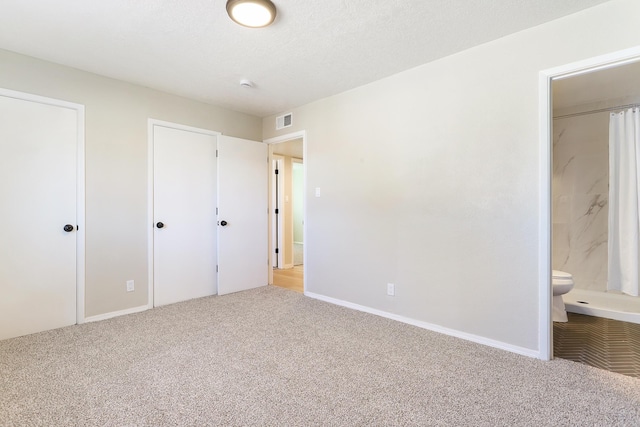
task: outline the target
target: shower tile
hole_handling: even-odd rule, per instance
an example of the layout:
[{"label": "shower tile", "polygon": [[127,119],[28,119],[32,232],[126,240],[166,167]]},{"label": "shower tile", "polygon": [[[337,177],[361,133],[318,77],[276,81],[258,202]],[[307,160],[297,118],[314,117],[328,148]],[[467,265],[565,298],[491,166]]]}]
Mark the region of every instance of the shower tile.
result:
[{"label": "shower tile", "polygon": [[553,194],[552,219],[553,224],[552,255],[553,267],[573,274],[576,288],[605,291],[607,279],[608,199],[608,113],[554,120],[553,172],[552,187]]},{"label": "shower tile", "polygon": [[554,151],[554,156],[553,177],[552,182],[554,195],[570,195],[574,193],[574,188],[576,180],[576,156],[575,151],[570,149],[570,147],[565,147]]},{"label": "shower tile", "polygon": [[573,147],[574,151],[589,154],[601,154],[608,149],[608,114],[604,114],[579,116],[562,120],[562,125],[559,121],[554,121],[554,128],[558,123],[562,130],[562,134],[559,139],[556,147],[568,146]]},{"label": "shower tile", "polygon": [[568,265],[569,257],[569,248],[563,249],[558,249],[554,248],[552,255],[552,269],[566,271],[571,271]]},{"label": "shower tile", "polygon": [[578,194],[584,195],[603,194],[608,194],[608,155],[587,155],[584,154],[576,156],[575,162],[575,168],[580,177],[575,181],[574,191]]},{"label": "shower tile", "polygon": [[553,198],[553,212],[552,219],[554,224],[559,223],[563,224],[567,224],[571,221],[571,217],[572,197],[567,195],[560,195]]}]

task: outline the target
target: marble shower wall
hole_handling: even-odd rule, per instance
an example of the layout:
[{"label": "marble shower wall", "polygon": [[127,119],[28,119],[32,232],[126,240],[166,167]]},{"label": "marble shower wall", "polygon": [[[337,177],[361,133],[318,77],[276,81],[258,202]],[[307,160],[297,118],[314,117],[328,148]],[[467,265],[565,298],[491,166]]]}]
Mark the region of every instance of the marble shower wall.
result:
[{"label": "marble shower wall", "polygon": [[552,268],[573,274],[576,288],[602,291],[606,291],[608,262],[607,246],[608,232],[608,140],[609,112],[598,113],[554,120],[553,157],[553,207],[552,216],[553,228],[552,251]]}]

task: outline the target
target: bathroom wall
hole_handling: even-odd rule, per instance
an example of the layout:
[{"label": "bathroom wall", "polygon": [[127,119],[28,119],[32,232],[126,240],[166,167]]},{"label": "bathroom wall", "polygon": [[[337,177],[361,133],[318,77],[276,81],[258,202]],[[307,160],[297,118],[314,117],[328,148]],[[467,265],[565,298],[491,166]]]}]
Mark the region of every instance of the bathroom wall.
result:
[{"label": "bathroom wall", "polygon": [[554,269],[570,272],[574,276],[575,288],[605,291],[607,280],[608,194],[608,134],[609,112],[603,112],[554,120],[553,159],[553,231],[552,264]]}]

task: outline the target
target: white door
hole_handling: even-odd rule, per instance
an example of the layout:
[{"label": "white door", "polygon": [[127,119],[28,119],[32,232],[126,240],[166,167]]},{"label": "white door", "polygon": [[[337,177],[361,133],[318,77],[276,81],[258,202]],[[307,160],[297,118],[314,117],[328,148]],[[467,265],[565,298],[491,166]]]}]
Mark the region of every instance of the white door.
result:
[{"label": "white door", "polygon": [[283,253],[284,217],[284,205],[283,201],[284,187],[283,183],[284,169],[283,165],[284,158],[273,155],[272,174],[272,206],[274,211],[272,218],[272,246],[271,250],[272,256],[272,268],[283,268]]},{"label": "white door", "polygon": [[0,340],[70,325],[76,324],[76,256],[77,220],[78,122],[78,110],[4,96],[0,96],[0,169],[2,176],[0,183],[0,279]]},{"label": "white door", "polygon": [[154,237],[154,274],[153,304],[157,306],[215,294],[216,286],[216,136],[194,130],[177,129],[158,125],[153,125],[154,178],[153,221]]},{"label": "white door", "polygon": [[268,284],[268,155],[267,144],[225,136],[218,136],[218,218],[219,222],[218,233],[218,295],[264,286]]}]

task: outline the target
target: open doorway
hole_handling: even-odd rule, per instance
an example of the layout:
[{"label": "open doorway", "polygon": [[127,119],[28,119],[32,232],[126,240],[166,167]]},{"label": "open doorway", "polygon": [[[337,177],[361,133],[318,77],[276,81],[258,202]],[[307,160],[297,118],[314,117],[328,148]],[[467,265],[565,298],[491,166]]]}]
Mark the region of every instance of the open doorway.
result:
[{"label": "open doorway", "polygon": [[271,204],[270,211],[270,264],[272,268],[270,284],[303,293],[304,289],[304,205],[304,187],[304,136],[294,135],[290,138],[273,142],[267,141],[270,145],[270,159],[271,171],[270,200]]},{"label": "open doorway", "polygon": [[[610,180],[615,167],[610,161],[610,118],[630,109],[637,109],[640,105],[640,84],[636,76],[640,70],[640,52],[625,51],[562,67],[542,73],[548,104],[541,103],[544,131],[547,137],[542,148],[543,159],[547,157],[547,181],[543,188],[542,208],[548,210],[542,221],[547,223],[540,242],[547,248],[541,257],[541,308],[541,331],[549,331],[548,341],[541,335],[541,355],[545,356],[545,345],[548,345],[548,358],[559,357],[634,376],[640,372],[640,366],[636,366],[637,352],[633,337],[621,341],[622,335],[630,333],[635,337],[640,331],[627,306],[637,304],[640,313],[640,300],[635,301],[610,289],[608,273],[610,238]],[[571,275],[574,289],[562,296],[568,315],[568,322],[558,321],[544,302],[559,298],[555,294],[554,276],[566,273]],[[615,308],[616,302],[625,298],[625,310]],[[607,345],[610,338],[616,340],[616,346]],[[615,336],[608,336],[608,331],[614,331]],[[543,328],[545,320],[549,328]]]},{"label": "open doorway", "polygon": [[[552,277],[553,290],[557,287],[554,279],[558,270],[568,272],[573,278],[574,288],[561,297],[568,315],[561,321],[553,320],[554,357],[577,361],[611,371],[640,377],[637,346],[633,344],[640,336],[640,299],[637,295],[637,280],[635,292],[622,293],[619,289],[622,276],[638,275],[637,239],[633,249],[635,262],[627,262],[631,235],[637,235],[637,190],[634,213],[622,198],[627,197],[629,184],[623,182],[629,178],[627,161],[633,164],[634,188],[637,174],[637,163],[626,155],[615,154],[620,149],[627,150],[627,141],[621,146],[609,132],[618,120],[633,120],[620,115],[637,116],[640,105],[640,62],[634,62],[553,81],[552,214],[552,268],[556,272]],[[634,217],[635,226],[628,230],[624,224],[630,214]],[[625,191],[621,194],[619,188],[622,184]]]}]

